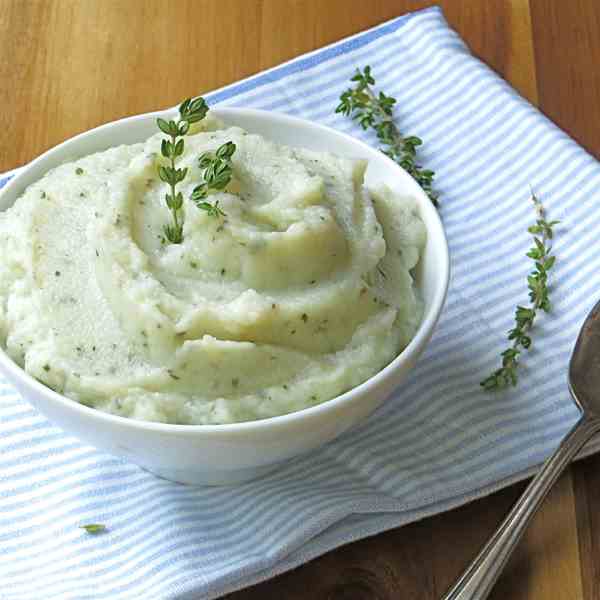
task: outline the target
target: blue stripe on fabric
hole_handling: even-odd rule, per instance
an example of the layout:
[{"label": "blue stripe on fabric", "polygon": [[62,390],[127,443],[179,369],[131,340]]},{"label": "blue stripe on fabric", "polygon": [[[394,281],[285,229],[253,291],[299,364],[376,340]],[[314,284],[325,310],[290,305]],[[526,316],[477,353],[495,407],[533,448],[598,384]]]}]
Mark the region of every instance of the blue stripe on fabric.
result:
[{"label": "blue stripe on fabric", "polygon": [[1,189],[12,179],[13,175],[11,175],[4,177],[0,178],[0,189]]}]

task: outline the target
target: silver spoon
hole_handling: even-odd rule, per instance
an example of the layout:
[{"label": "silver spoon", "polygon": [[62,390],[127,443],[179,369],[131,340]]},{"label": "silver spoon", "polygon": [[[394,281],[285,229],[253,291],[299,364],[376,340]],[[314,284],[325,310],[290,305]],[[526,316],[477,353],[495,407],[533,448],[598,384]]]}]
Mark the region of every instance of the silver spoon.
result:
[{"label": "silver spoon", "polygon": [[485,600],[490,592],[534,514],[562,472],[583,446],[600,428],[600,302],[598,302],[587,317],[581,329],[572,354],[569,367],[569,388],[574,401],[581,412],[581,417],[561,442],[558,448],[546,462],[492,537],[457,582],[442,600]]}]

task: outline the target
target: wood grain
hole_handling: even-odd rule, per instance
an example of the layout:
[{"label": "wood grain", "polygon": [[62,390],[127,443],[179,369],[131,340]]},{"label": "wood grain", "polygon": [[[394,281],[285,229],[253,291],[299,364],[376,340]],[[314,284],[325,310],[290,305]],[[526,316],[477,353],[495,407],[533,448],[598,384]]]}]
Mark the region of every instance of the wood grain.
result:
[{"label": "wood grain", "polygon": [[543,111],[560,126],[596,156],[600,157],[600,71],[597,66],[600,62],[600,2],[596,0],[570,0],[566,2],[555,2],[551,0],[531,0],[532,23],[538,79],[540,104]]},{"label": "wood grain", "polygon": [[[0,170],[23,164],[51,146],[76,133],[119,117],[176,104],[179,99],[221,86],[404,13],[435,3],[417,0],[70,0],[0,0],[0,146]],[[592,0],[440,0],[445,16],[477,55],[593,153],[600,154],[600,1]],[[252,600],[260,598],[354,600],[437,600],[466,565],[523,489],[521,484],[457,510],[343,547],[273,580],[231,595],[230,600]],[[496,600],[600,600],[600,458],[591,458],[575,466],[561,479],[533,523],[491,597]]]}]

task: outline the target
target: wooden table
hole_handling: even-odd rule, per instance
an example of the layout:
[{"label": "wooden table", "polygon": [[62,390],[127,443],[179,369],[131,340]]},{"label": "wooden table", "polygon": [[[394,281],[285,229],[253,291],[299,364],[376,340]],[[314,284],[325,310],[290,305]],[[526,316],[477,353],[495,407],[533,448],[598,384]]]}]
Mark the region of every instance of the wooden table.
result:
[{"label": "wooden table", "polygon": [[[433,2],[410,0],[207,0],[203,1],[113,0],[0,0],[0,171],[23,164],[51,146],[83,130],[123,116],[173,105],[182,98],[215,88],[411,10],[428,6]],[[600,0],[439,0],[448,19],[479,56],[590,151],[600,158]],[[520,484],[470,506],[342,548],[274,580],[230,596],[231,600],[324,598],[334,600],[437,599],[480,547],[524,487]],[[600,458],[591,458],[576,465],[561,479],[530,528],[492,597],[498,600],[600,600]]]}]

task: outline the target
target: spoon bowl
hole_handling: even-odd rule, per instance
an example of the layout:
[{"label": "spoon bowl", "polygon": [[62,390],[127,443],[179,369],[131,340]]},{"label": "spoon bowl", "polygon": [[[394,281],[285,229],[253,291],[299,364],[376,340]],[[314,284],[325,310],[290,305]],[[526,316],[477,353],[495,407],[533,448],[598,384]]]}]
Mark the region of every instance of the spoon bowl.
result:
[{"label": "spoon bowl", "polygon": [[569,387],[574,400],[582,412],[587,413],[596,417],[600,418],[600,302],[598,302],[590,312],[581,329],[576,342],[569,367]]}]

